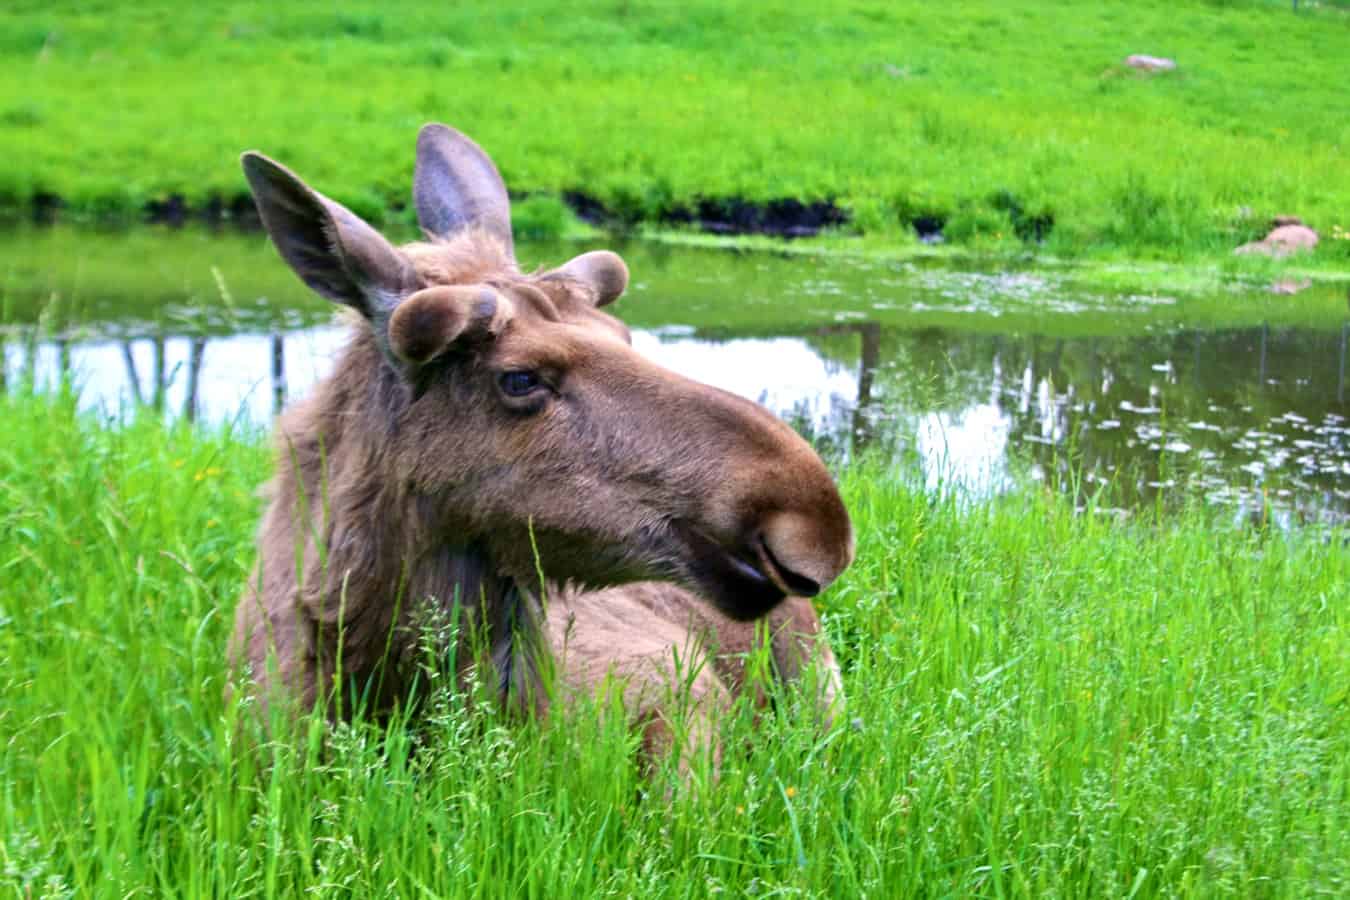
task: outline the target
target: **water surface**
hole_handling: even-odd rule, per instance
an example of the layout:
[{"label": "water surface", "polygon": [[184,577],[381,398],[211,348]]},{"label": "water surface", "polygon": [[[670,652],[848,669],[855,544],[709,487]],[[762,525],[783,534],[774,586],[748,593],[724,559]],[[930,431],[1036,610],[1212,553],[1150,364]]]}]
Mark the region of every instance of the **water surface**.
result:
[{"label": "water surface", "polygon": [[[634,275],[631,291],[613,309],[634,327],[634,346],[671,369],[758,400],[840,455],[875,453],[921,467],[930,486],[956,487],[979,496],[1034,477],[1086,496],[1107,485],[1113,506],[1197,498],[1255,518],[1343,521],[1350,513],[1350,417],[1345,289],[1317,288],[1295,298],[1266,296],[1258,284],[1205,295],[1083,288],[1068,270],[1026,268],[986,271],[632,244],[622,248]],[[285,398],[303,395],[330,367],[347,329],[286,270],[261,236],[180,232],[103,235],[56,230],[11,232],[0,243],[0,285],[6,305],[3,376],[8,385],[30,376],[49,384],[66,372],[82,386],[82,403],[114,414],[140,403],[207,422],[242,422],[264,427]],[[586,246],[524,245],[520,257],[528,265],[560,262]]]}]

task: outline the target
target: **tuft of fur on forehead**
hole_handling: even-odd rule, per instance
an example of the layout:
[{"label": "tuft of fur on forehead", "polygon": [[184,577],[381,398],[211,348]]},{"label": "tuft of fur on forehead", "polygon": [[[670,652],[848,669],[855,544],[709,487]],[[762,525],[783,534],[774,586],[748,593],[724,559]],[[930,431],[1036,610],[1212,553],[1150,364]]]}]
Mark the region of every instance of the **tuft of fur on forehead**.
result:
[{"label": "tuft of fur on forehead", "polygon": [[519,275],[519,270],[510,251],[495,237],[480,229],[472,228],[445,239],[436,239],[404,245],[400,250],[412,263],[423,286],[483,283],[505,275]]},{"label": "tuft of fur on forehead", "polygon": [[492,235],[477,229],[470,229],[449,238],[410,243],[399,248],[412,264],[422,287],[441,285],[478,284],[525,287],[523,294],[515,299],[540,312],[544,319],[556,320],[559,312],[595,306],[595,288],[559,270],[522,273],[512,254]]}]

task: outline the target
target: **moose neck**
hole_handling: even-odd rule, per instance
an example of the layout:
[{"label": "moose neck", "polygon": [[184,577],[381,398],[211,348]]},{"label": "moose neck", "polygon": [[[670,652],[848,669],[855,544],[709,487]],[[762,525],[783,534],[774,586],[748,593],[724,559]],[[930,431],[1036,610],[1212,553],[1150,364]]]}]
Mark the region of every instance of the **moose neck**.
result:
[{"label": "moose neck", "polygon": [[497,689],[516,702],[537,702],[537,643],[541,618],[534,592],[498,567],[481,541],[456,531],[454,514],[440,498],[413,491],[394,468],[399,425],[412,394],[388,364],[367,329],[359,326],[332,373],[308,400],[291,408],[279,422],[279,469],[264,544],[275,551],[268,565],[274,569],[294,568],[296,547],[304,547],[303,575],[296,591],[313,629],[315,654],[323,671],[331,673],[340,660],[342,672],[361,692],[370,683],[378,707],[404,694],[428,638],[442,656],[452,649],[451,628],[458,633],[457,668],[489,665]]}]

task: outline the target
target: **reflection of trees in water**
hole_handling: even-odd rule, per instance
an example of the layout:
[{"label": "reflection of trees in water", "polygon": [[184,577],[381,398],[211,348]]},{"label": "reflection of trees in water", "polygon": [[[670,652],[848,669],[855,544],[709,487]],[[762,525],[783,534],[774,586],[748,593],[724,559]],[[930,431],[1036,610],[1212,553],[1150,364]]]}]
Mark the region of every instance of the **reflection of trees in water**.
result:
[{"label": "reflection of trees in water", "polygon": [[183,416],[190,422],[196,420],[199,410],[200,374],[203,362],[206,342],[206,337],[194,337],[190,339],[187,382],[183,412]]},{"label": "reflection of trees in water", "polygon": [[[143,388],[134,353],[134,340],[126,337],[120,342],[123,360],[126,369],[130,399],[138,406],[149,403],[155,410],[162,411],[168,387],[169,377],[166,371],[166,337],[161,333],[150,338],[152,346],[151,381],[152,393],[148,401]],[[194,393],[189,391],[188,406],[195,410],[196,404]],[[63,377],[69,373],[68,366],[63,366],[61,370]]]},{"label": "reflection of trees in water", "polygon": [[120,346],[128,380],[129,392],[134,402],[139,406],[143,401],[143,396],[139,375],[134,357],[131,340],[121,340]]},{"label": "reflection of trees in water", "polygon": [[[158,332],[145,337],[123,337],[117,343],[125,374],[124,397],[135,407],[148,407],[158,413],[165,412],[169,390],[180,375],[184,380],[183,402],[179,414],[189,422],[197,421],[202,409],[202,374],[209,338],[203,335],[174,335]],[[287,397],[284,334],[275,330],[270,336],[270,361],[272,412],[279,413]],[[31,385],[38,384],[39,338],[34,328],[23,335],[28,339],[20,341],[18,370],[21,382]],[[64,383],[70,383],[75,376],[72,355],[74,343],[63,334],[52,339],[50,345],[55,352],[56,376]],[[9,390],[9,338],[0,331],[0,392]],[[167,362],[169,342],[180,340],[187,342],[187,362],[170,370]],[[135,347],[142,340],[149,341],[151,349],[149,371],[143,373],[137,361]]]},{"label": "reflection of trees in water", "polygon": [[[1334,421],[1339,404],[1328,389],[1339,342],[1336,335],[1279,332],[1263,327],[1233,332],[1195,332],[1140,338],[1070,342],[1057,360],[1024,353],[1016,362],[1040,388],[1035,404],[1006,404],[1016,435],[1024,438],[1053,419],[1056,433],[1048,444],[1023,443],[1040,465],[1067,475],[1074,466],[1097,482],[1113,482],[1127,503],[1154,497],[1160,489],[1191,478],[1203,488],[1245,483],[1255,488],[1289,480],[1295,488],[1332,490],[1347,479],[1330,468],[1344,459],[1344,448],[1333,432],[1317,430]],[[1101,372],[1101,378],[1082,377],[1082,373]],[[1298,463],[1297,446],[1308,463]]]},{"label": "reflection of trees in water", "polygon": [[[803,337],[822,358],[856,371],[856,396],[835,401],[823,414],[811,406],[781,411],[809,429],[826,450],[845,456],[868,452],[897,459],[925,452],[918,435],[978,418],[958,439],[998,443],[976,449],[1001,459],[1005,434],[1014,451],[1048,477],[1090,492],[1106,481],[1114,485],[1116,502],[1129,504],[1151,499],[1170,482],[1189,481],[1214,494],[1244,490],[1291,488],[1296,492],[1283,503],[1350,513],[1350,435],[1346,424],[1350,345],[1350,321],[1336,331],[1316,332],[1262,327],[1220,332],[1178,332],[1137,337],[986,334],[940,328],[906,329],[856,321],[817,329]],[[201,414],[207,336],[172,336],[159,331],[113,345],[115,371],[119,346],[129,401],[164,411],[171,387],[184,389],[181,416],[193,421]],[[37,380],[39,339],[34,329],[0,335],[0,388],[9,388],[11,351],[21,377]],[[276,413],[286,401],[288,376],[283,332],[270,332],[271,406]],[[71,373],[72,342],[61,336],[44,343],[64,378]],[[138,371],[136,343],[150,342],[149,371]],[[183,359],[175,341],[186,341],[186,363],[169,368],[168,358]],[[703,338],[730,339],[741,335],[726,333]]]},{"label": "reflection of trees in water", "polygon": [[1347,357],[1348,353],[1347,347],[1350,343],[1350,320],[1342,324],[1338,364],[1337,391],[1337,403],[1346,404]]},{"label": "reflection of trees in water", "polygon": [[983,404],[994,404],[1005,419],[1012,445],[1047,476],[1089,492],[1110,482],[1117,502],[1131,504],[1153,499],[1170,485],[1189,481],[1219,496],[1245,484],[1250,491],[1292,489],[1289,506],[1304,502],[1344,511],[1350,510],[1350,455],[1344,421],[1350,322],[1337,333],[1261,327],[1220,332],[1193,331],[1135,337],[1062,338],[1033,335],[993,335],[937,329],[905,330],[867,322],[824,328],[808,339],[820,352],[836,360],[856,360],[858,392],[848,428],[854,452],[882,443],[891,447],[912,447],[921,417],[947,413],[955,419]]},{"label": "reflection of trees in water", "polygon": [[271,336],[271,375],[272,381],[273,415],[279,414],[285,403],[287,392],[285,370],[284,347],[284,340],[282,334],[275,331]]},{"label": "reflection of trees in water", "polygon": [[874,420],[868,417],[867,412],[872,406],[873,385],[881,360],[881,327],[876,323],[863,323],[858,326],[860,337],[860,359],[858,379],[858,391],[851,421],[850,433],[855,445],[861,449],[874,440]]},{"label": "reflection of trees in water", "polygon": [[152,405],[156,411],[162,411],[164,407],[164,401],[168,385],[168,379],[166,375],[166,337],[162,334],[157,334],[152,339],[153,355],[154,389]]},{"label": "reflection of trees in water", "polygon": [[71,371],[71,346],[70,341],[67,337],[62,337],[57,339],[55,343],[57,351],[58,366],[58,370],[63,377],[67,377]]}]

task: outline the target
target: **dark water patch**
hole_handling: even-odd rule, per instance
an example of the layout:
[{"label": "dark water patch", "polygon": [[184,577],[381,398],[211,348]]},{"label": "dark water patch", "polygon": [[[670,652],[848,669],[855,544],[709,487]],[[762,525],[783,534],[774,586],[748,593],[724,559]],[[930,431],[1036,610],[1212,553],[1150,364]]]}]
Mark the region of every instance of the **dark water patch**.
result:
[{"label": "dark water patch", "polygon": [[[726,235],[764,235],[788,238],[816,236],[824,229],[845,224],[849,221],[848,211],[829,200],[804,201],[797,198],[780,198],[760,202],[733,196],[696,198],[691,203],[677,202],[657,209],[651,217],[660,224],[678,227],[692,227],[706,233]],[[578,190],[569,190],[562,193],[562,199],[579,219],[599,227],[631,228],[648,215],[640,203],[625,204],[621,208],[609,206],[591,194]]]},{"label": "dark water patch", "polygon": [[246,193],[235,194],[227,200],[216,194],[208,195],[200,205],[193,206],[183,194],[174,193],[162,198],[148,201],[143,208],[143,220],[150,224],[179,228],[198,221],[214,227],[228,225],[247,231],[260,231],[261,221],[251,196]]},{"label": "dark water patch", "polygon": [[992,208],[1006,214],[1015,234],[1024,242],[1036,243],[1043,242],[1053,228],[1055,219],[1051,211],[1030,212],[1024,207],[1023,202],[1016,194],[1005,189],[995,193],[990,201]]},{"label": "dark water patch", "polygon": [[701,231],[717,234],[760,234],[790,238],[814,236],[823,229],[845,224],[849,219],[847,212],[832,201],[824,200],[805,202],[792,198],[782,198],[762,203],[751,202],[740,198],[701,198],[691,207],[677,204],[660,215],[661,223],[681,226],[696,225]]},{"label": "dark water patch", "polygon": [[613,213],[599,200],[586,192],[578,190],[567,190],[562,193],[562,200],[580,220],[597,227],[602,227],[613,224],[619,220],[617,215]]},{"label": "dark water patch", "polygon": [[143,208],[143,220],[150,224],[181,228],[198,221],[212,227],[231,226],[246,231],[257,231],[261,229],[261,221],[251,196],[245,193],[237,194],[227,200],[216,194],[209,195],[199,206],[192,206],[183,195],[175,193],[160,199],[148,201]]},{"label": "dark water patch", "polygon": [[[186,223],[189,212],[185,198],[180,194],[173,194],[161,200],[150,200],[145,207],[145,213],[147,218],[151,223],[168,225],[172,227],[180,227]],[[208,204],[202,209],[218,213],[221,208],[217,205]]]},{"label": "dark water patch", "polygon": [[935,214],[924,214],[912,218],[910,223],[920,241],[926,243],[940,243],[944,241],[943,229],[946,223],[946,217]]},{"label": "dark water patch", "polygon": [[57,194],[41,191],[33,193],[31,204],[33,222],[38,225],[50,225],[56,222],[64,205],[64,201]]},{"label": "dark water patch", "polygon": [[[92,220],[101,225],[128,225],[140,223],[180,228],[197,223],[215,227],[229,225],[245,231],[259,231],[261,223],[251,196],[242,192],[226,198],[218,194],[209,195],[197,205],[193,203],[182,193],[174,193],[146,201],[137,212],[135,207],[124,208],[114,205],[105,205],[92,210],[72,209],[63,197],[55,193],[39,191],[33,194],[27,204],[34,224],[45,227],[57,226],[70,218],[78,222]],[[17,203],[21,210],[25,204]]]},{"label": "dark water patch", "polygon": [[[848,223],[848,212],[830,200],[805,201],[795,198],[780,198],[758,203],[737,196],[696,199],[692,205],[677,203],[651,213],[651,220],[664,225],[692,226],[706,233],[729,235],[764,235],[789,238],[816,236],[823,229]],[[93,217],[103,224],[129,224],[137,221],[177,228],[198,222],[212,226],[231,225],[247,230],[257,230],[261,224],[251,197],[241,192],[226,199],[214,193],[196,204],[179,192],[145,201],[137,218],[133,208],[125,209],[110,207],[91,212],[71,209],[58,194],[39,192],[32,195],[30,204],[33,223],[44,226],[56,225],[71,215],[76,221]],[[627,230],[649,217],[640,205],[611,206],[583,190],[565,190],[559,199],[582,221],[600,228]],[[363,210],[376,221],[400,220],[406,206],[395,202],[382,210]],[[529,195],[512,194],[516,200]]]}]

